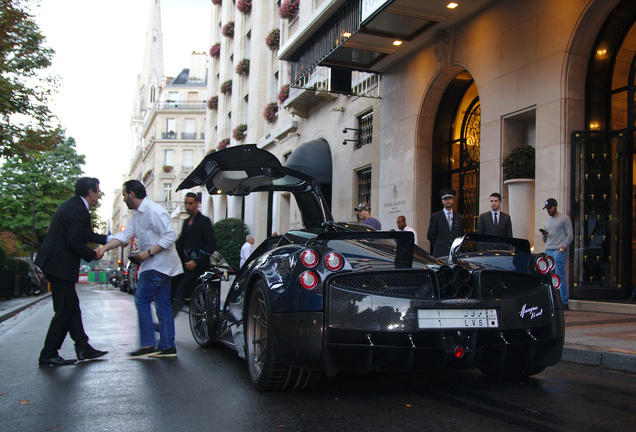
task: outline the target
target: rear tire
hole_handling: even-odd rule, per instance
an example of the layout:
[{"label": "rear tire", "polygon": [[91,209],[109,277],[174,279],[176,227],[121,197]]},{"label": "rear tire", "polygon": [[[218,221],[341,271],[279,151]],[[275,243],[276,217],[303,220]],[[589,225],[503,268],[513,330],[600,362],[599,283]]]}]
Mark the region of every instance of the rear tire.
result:
[{"label": "rear tire", "polygon": [[191,332],[196,342],[203,347],[210,347],[215,345],[216,332],[218,328],[219,316],[218,294],[216,289],[212,288],[208,288],[205,284],[200,284],[194,290],[192,294],[189,309],[189,319]]},{"label": "rear tire", "polygon": [[290,366],[280,361],[277,357],[274,349],[276,336],[274,328],[270,325],[272,321],[272,315],[268,289],[263,281],[258,281],[255,285],[250,297],[245,318],[246,359],[251,380],[258,390],[268,390],[301,389],[317,384],[322,372]]}]

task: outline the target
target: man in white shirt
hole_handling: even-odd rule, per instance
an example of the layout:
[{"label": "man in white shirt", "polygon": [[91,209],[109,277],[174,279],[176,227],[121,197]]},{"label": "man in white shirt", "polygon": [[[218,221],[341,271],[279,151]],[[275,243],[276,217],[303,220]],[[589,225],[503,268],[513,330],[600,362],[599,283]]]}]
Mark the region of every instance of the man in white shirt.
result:
[{"label": "man in white shirt", "polygon": [[[135,211],[124,231],[115,234],[112,240],[98,250],[98,254],[127,243],[133,236],[137,237],[140,251],[134,256],[139,264],[139,278],[135,298],[138,314],[140,337],[140,349],[128,354],[132,357],[176,357],[175,334],[174,320],[170,302],[171,278],[183,272],[181,261],[173,245],[177,239],[168,210],[147,198],[145,188],[142,183],[136,180],[131,180],[124,183],[122,190],[123,199],[128,208]],[[153,320],[150,306],[153,299],[159,323],[160,340],[157,346]]]},{"label": "man in white shirt", "polygon": [[240,267],[242,267],[252,253],[253,251],[253,245],[255,241],[253,237],[250,235],[246,236],[246,241],[241,248],[240,253]]},{"label": "man in white shirt", "polygon": [[401,215],[399,215],[396,222],[399,231],[408,231],[413,233],[414,237],[414,242],[417,246],[418,244],[418,239],[417,232],[406,224],[405,216]]}]

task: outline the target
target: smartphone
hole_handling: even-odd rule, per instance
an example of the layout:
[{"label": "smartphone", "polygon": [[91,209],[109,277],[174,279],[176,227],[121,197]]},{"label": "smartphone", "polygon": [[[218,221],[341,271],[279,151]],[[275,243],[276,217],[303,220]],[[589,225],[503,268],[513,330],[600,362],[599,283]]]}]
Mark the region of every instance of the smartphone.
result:
[{"label": "smartphone", "polygon": [[539,231],[545,236],[549,235],[548,234],[548,232],[544,229],[540,228]]}]

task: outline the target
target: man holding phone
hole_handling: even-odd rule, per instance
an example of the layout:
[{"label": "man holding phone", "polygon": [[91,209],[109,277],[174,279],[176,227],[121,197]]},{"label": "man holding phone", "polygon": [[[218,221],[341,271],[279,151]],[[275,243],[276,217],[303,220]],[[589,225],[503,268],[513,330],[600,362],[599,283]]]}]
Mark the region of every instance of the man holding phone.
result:
[{"label": "man holding phone", "polygon": [[544,208],[547,212],[549,217],[545,224],[543,229],[539,229],[542,235],[542,239],[546,244],[546,254],[554,258],[555,262],[557,276],[561,279],[560,293],[565,309],[569,310],[568,301],[568,286],[565,271],[565,267],[567,260],[567,250],[573,239],[573,230],[570,218],[566,215],[558,212],[558,206],[557,201],[553,198],[549,198],[545,203]]}]

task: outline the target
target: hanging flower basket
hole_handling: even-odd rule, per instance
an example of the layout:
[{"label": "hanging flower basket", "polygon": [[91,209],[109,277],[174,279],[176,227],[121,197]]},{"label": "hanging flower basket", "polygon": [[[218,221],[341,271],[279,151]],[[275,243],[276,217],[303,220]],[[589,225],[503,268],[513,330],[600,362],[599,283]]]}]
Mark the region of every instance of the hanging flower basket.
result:
[{"label": "hanging flower basket", "polygon": [[220,56],[220,52],[221,48],[220,47],[220,43],[213,44],[209,51],[210,56],[215,58],[219,58]]},{"label": "hanging flower basket", "polygon": [[217,150],[221,150],[229,146],[230,142],[230,138],[226,138],[220,141],[219,142],[217,146]]},{"label": "hanging flower basket", "polygon": [[220,88],[220,92],[223,94],[231,94],[232,92],[232,80],[228,80],[221,84]]},{"label": "hanging flower basket", "polygon": [[211,0],[212,4],[219,5],[220,5],[222,0]]},{"label": "hanging flower basket", "polygon": [[239,124],[233,131],[233,135],[231,136],[237,140],[242,140],[246,137],[247,125],[245,124]]},{"label": "hanging flower basket", "polygon": [[278,93],[278,99],[281,104],[282,104],[287,100],[289,96],[290,86],[291,85],[287,84],[282,86],[281,87]]},{"label": "hanging flower basket", "polygon": [[278,106],[276,102],[272,102],[272,103],[267,104],[263,112],[263,115],[265,119],[268,123],[272,123],[276,120],[276,116],[278,111]]},{"label": "hanging flower basket", "polygon": [[245,76],[249,74],[250,64],[250,60],[248,59],[243,59],[238,62],[238,63],[235,68],[235,70],[238,75]]},{"label": "hanging flower basket", "polygon": [[234,22],[230,21],[222,27],[222,35],[229,38],[233,38],[234,34]]},{"label": "hanging flower basket", "polygon": [[214,110],[218,109],[218,96],[213,96],[209,98],[207,102],[207,108],[210,110]]},{"label": "hanging flower basket", "polygon": [[279,9],[279,13],[280,17],[285,19],[292,20],[298,15],[299,9],[299,0],[285,0],[281,5]]},{"label": "hanging flower basket", "polygon": [[278,49],[279,48],[280,36],[280,30],[277,28],[270,31],[265,40],[266,45],[269,49],[273,51]]},{"label": "hanging flower basket", "polygon": [[238,11],[244,15],[247,15],[251,13],[252,7],[252,1],[250,0],[238,0],[236,7]]}]

